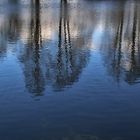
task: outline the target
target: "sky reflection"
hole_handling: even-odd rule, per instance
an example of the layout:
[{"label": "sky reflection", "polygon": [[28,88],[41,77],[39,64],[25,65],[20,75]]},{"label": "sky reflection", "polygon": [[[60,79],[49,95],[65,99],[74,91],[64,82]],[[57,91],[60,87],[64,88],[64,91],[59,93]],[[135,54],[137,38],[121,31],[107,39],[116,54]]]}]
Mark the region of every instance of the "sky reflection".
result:
[{"label": "sky reflection", "polygon": [[[67,87],[72,86],[75,82],[79,81],[80,75],[85,67],[90,63],[90,59],[94,54],[101,55],[102,61],[108,74],[114,78],[116,82],[124,81],[130,84],[134,84],[139,83],[140,71],[139,37],[140,26],[139,7],[139,1],[119,1],[115,2],[111,1],[104,2],[82,1],[80,4],[79,1],[63,2],[60,3],[51,1],[47,2],[35,0],[37,1],[14,1],[4,5],[7,2],[0,2],[5,6],[1,9],[0,16],[0,34],[1,38],[0,43],[0,61],[11,54],[11,53],[16,56],[21,66],[25,78],[25,85],[29,92],[39,95],[45,90],[46,85],[52,85],[55,91],[60,91]],[[9,7],[14,10],[6,11]],[[54,6],[56,7],[54,11]]]},{"label": "sky reflection", "polygon": [[9,139],[18,140],[39,140],[43,139],[48,140],[96,140],[140,140],[140,100],[140,44],[140,2],[127,0],[126,1],[112,0],[107,1],[79,0],[70,0],[66,2],[58,0],[0,0],[0,140],[5,140]]}]

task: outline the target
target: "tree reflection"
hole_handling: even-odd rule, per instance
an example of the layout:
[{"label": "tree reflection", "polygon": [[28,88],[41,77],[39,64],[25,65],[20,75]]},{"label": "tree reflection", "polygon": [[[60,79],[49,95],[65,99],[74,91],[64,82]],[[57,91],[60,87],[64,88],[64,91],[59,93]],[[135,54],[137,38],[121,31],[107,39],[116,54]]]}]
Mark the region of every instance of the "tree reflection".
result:
[{"label": "tree reflection", "polygon": [[[139,47],[140,47],[138,43],[140,41],[138,37],[139,37],[139,29],[138,14],[139,16],[138,11],[139,13],[137,5],[135,3],[134,10],[133,22],[132,39],[131,49],[130,58],[131,62],[130,69],[127,73],[126,77],[126,81],[129,81],[127,82],[131,84],[135,82],[136,81],[137,83],[137,80],[140,76],[140,56]],[[137,33],[138,30],[138,35]]]},{"label": "tree reflection", "polygon": [[[114,42],[114,50],[112,50],[116,52],[112,54],[114,54],[113,64],[112,62],[112,64],[114,73],[116,77],[116,80],[119,82],[121,74],[121,66],[122,50],[122,45],[123,29],[124,13],[123,6],[119,17],[118,20],[117,30]],[[117,51],[117,55],[116,53]]]},{"label": "tree reflection", "polygon": [[86,62],[86,54],[83,53],[83,57],[78,50],[77,54],[73,53],[77,51],[75,47],[74,49],[72,46],[71,39],[70,27],[69,18],[69,9],[67,1],[63,0],[61,0],[60,9],[60,13],[59,30],[59,38],[58,51],[56,69],[57,69],[56,73],[56,77],[55,88],[59,90],[62,86],[62,88],[66,85],[70,85],[76,80],[78,80],[78,77],[81,72],[81,71],[84,66]]},{"label": "tree reflection", "polygon": [[[124,81],[131,84],[137,83],[140,76],[140,51],[139,46],[140,39],[139,35],[140,29],[139,1],[119,1],[115,2],[109,1],[107,5],[102,6],[102,2],[92,1],[83,1],[80,3],[88,4],[81,8],[71,8],[70,1],[60,0],[60,8],[55,9],[47,7],[46,13],[44,13],[41,0],[30,0],[30,8],[25,8],[28,12],[21,15],[20,8],[20,3],[18,0],[10,1],[9,2],[14,8],[8,13],[1,24],[0,20],[0,33],[1,37],[0,44],[0,57],[3,57],[11,46],[17,50],[16,55],[17,53],[22,63],[25,79],[26,86],[29,92],[33,93],[36,95],[42,95],[47,86],[51,86],[54,90],[58,91],[62,90],[66,87],[72,86],[78,79],[83,69],[86,65],[89,59],[90,55],[89,49],[84,47],[89,47],[93,45],[95,47],[101,48],[103,59],[106,65],[108,73],[112,75],[117,82]],[[115,9],[108,8],[108,4]],[[55,14],[50,10],[54,9]],[[46,20],[43,20],[45,16]],[[99,11],[97,8],[98,4]],[[19,41],[20,45],[18,46]]]},{"label": "tree reflection", "polygon": [[[137,2],[132,2],[128,4],[128,3],[129,2],[125,1],[122,7],[122,9],[119,15],[119,17],[117,27],[116,36],[114,42],[114,49],[112,49],[114,56],[110,59],[111,58],[107,58],[107,59],[112,61],[110,65],[110,63],[107,63],[109,72],[111,72],[114,76],[118,82],[122,79],[131,84],[134,83],[136,83],[140,76],[140,63],[139,41],[139,31],[140,27],[139,14],[139,10]],[[130,10],[128,12],[128,8],[132,10]]]},{"label": "tree reflection", "polygon": [[10,12],[8,11],[6,16],[7,16],[3,22],[3,23],[0,29],[1,38],[0,41],[0,57],[2,57],[7,53],[7,49],[8,45],[7,44],[8,42],[13,43],[14,43],[18,40],[20,36],[20,31],[22,30],[20,30],[22,26],[22,24],[20,16],[20,11],[19,4],[18,0],[14,0],[12,1],[10,0],[9,3],[11,6],[11,8],[12,12]]},{"label": "tree reflection", "polygon": [[8,20],[9,18],[8,24],[9,24],[7,28],[8,32],[8,38],[10,42],[16,42],[18,39],[20,35],[21,23],[19,12],[19,9],[16,5],[16,10],[14,13],[13,11],[11,15],[10,13]]},{"label": "tree reflection", "polygon": [[27,89],[32,93],[34,93],[37,95],[41,95],[44,89],[45,81],[44,77],[42,73],[42,71],[40,59],[40,49],[42,46],[41,28],[40,9],[41,11],[40,2],[39,0],[31,0],[31,15],[30,30],[30,34],[29,41],[25,49],[24,55],[22,59],[23,59],[24,67],[25,81]]},{"label": "tree reflection", "polygon": [[[89,52],[87,51],[81,53],[80,49],[76,48],[77,47],[72,46],[71,39],[71,34],[69,16],[69,9],[67,1],[62,0],[60,4],[60,17],[59,21],[58,42],[58,46],[55,46],[54,50],[52,50],[52,46],[48,43],[47,43],[42,39],[41,14],[41,7],[40,2],[41,1],[37,0],[35,1],[31,1],[31,13],[30,34],[29,41],[26,47],[23,55],[21,58],[21,60],[24,65],[24,70],[25,80],[26,86],[29,91],[30,92],[35,94],[36,95],[42,95],[42,94],[45,89],[46,85],[51,84],[54,90],[59,91],[66,87],[64,86],[69,86],[71,85],[78,80],[79,76],[86,64],[89,56]],[[57,51],[56,52],[55,54],[50,53],[53,51]]]}]

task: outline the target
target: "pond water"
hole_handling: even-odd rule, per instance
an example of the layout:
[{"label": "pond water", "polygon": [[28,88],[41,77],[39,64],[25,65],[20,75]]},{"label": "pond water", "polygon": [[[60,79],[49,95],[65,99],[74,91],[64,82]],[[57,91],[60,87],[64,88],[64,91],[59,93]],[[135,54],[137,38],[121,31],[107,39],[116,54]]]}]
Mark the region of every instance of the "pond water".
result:
[{"label": "pond water", "polygon": [[0,140],[64,140],[140,140],[140,48],[140,1],[116,1],[70,0],[67,2],[56,0],[30,0],[32,1],[24,0],[6,1],[2,0],[0,3]]}]

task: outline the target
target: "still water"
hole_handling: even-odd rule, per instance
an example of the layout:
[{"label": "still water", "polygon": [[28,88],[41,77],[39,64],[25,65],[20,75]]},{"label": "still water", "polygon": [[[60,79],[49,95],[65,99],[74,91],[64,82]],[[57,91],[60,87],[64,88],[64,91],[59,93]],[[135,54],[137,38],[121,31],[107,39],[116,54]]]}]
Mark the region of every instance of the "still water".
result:
[{"label": "still water", "polygon": [[11,1],[1,0],[0,3],[0,140],[92,140],[140,140],[140,13],[140,1],[114,1],[70,0],[67,2],[56,0],[19,0]]}]

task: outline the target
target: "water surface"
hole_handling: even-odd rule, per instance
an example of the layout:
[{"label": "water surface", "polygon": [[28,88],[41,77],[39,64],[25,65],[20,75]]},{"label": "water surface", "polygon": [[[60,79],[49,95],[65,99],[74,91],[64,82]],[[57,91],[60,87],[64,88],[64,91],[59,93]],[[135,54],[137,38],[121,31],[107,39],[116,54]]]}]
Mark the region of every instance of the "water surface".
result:
[{"label": "water surface", "polygon": [[140,85],[140,6],[140,1],[113,1],[71,0],[66,3],[58,0],[34,0],[6,1],[2,0],[0,3],[0,140],[7,140],[11,139],[16,140],[100,140],[139,140],[140,138]]}]

